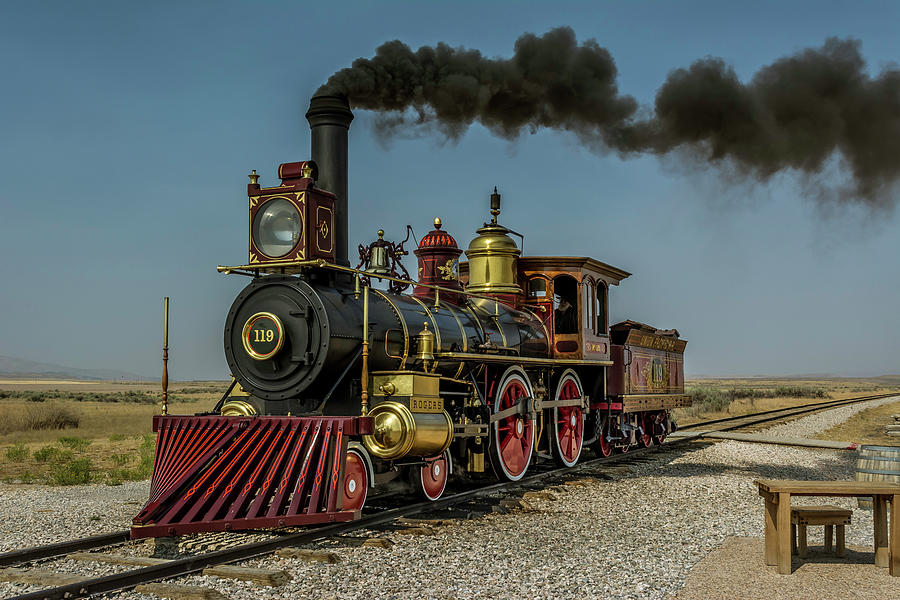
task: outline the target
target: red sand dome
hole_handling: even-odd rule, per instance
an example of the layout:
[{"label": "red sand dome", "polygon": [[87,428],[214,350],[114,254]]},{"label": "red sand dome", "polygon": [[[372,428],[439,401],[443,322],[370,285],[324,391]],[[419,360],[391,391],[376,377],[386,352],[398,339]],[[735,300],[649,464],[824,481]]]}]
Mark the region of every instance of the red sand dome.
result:
[{"label": "red sand dome", "polygon": [[[455,239],[448,233],[441,230],[442,224],[440,218],[435,218],[434,223],[435,229],[426,234],[420,241],[418,247],[414,252],[418,260],[418,281],[420,285],[416,286],[414,293],[416,297],[433,299],[436,291],[423,285],[432,285],[461,291],[458,276],[458,259],[462,252],[458,247]],[[456,304],[459,298],[457,293],[441,291],[439,299]]]}]

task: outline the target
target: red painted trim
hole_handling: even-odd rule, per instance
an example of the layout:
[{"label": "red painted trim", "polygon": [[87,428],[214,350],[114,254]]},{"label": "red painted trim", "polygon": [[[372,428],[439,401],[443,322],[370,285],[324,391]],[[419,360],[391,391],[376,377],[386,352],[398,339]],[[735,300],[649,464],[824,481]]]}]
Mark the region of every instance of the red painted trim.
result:
[{"label": "red painted trim", "polygon": [[218,531],[233,531],[249,529],[257,529],[340,522],[355,520],[360,517],[360,511],[292,515],[280,517],[274,520],[266,518],[238,519],[230,521],[224,520],[209,522],[182,523],[167,525],[152,525],[132,527],[131,538],[135,539],[181,535],[192,533]]}]

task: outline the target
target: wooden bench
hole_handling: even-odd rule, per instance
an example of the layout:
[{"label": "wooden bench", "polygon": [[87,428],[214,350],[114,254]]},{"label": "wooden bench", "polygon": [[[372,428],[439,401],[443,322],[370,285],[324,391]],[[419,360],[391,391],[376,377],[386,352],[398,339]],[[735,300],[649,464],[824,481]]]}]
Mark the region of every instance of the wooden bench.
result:
[{"label": "wooden bench", "polygon": [[797,496],[840,497],[873,497],[873,512],[875,564],[880,567],[887,567],[891,576],[900,577],[900,484],[880,482],[768,480],[756,480],[759,493],[765,500],[765,560],[767,565],[776,565],[779,574],[791,574],[791,498]]},{"label": "wooden bench", "polygon": [[836,554],[843,557],[845,553],[845,526],[850,524],[853,511],[830,505],[822,506],[797,506],[791,508],[791,546],[792,554],[800,555],[801,559],[807,556],[807,526],[824,525],[824,548],[827,553],[832,551],[833,532],[836,526]]}]

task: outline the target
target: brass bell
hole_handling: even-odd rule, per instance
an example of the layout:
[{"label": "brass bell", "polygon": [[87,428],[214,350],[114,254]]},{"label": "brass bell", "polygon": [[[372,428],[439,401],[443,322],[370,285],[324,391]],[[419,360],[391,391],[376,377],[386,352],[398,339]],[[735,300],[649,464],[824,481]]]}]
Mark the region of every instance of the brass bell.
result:
[{"label": "brass bell", "polygon": [[[386,275],[391,273],[389,258],[387,249],[385,245],[377,243],[372,244],[368,272],[377,275]],[[383,241],[384,230],[378,230],[379,242]]]},{"label": "brass bell", "polygon": [[424,328],[417,336],[417,345],[418,349],[417,358],[423,361],[430,361],[434,360],[434,344],[435,336],[428,328],[428,323],[424,321]]}]

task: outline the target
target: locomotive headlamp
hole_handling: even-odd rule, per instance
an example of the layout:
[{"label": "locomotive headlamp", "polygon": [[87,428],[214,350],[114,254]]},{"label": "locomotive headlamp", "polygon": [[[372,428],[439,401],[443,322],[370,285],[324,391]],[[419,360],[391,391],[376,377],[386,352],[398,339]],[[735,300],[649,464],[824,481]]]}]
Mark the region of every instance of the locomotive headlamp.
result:
[{"label": "locomotive headlamp", "polygon": [[252,234],[257,248],[268,257],[275,258],[285,256],[297,245],[302,233],[302,223],[300,214],[292,203],[283,198],[275,198],[265,203],[256,214],[253,221]]}]

